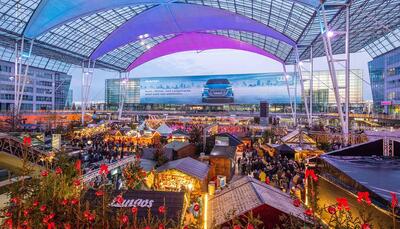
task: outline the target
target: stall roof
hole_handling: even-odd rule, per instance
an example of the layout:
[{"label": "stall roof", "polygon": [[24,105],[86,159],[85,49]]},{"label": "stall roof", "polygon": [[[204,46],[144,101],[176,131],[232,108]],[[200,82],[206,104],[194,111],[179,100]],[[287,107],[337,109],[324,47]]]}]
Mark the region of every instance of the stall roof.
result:
[{"label": "stall roof", "polygon": [[390,192],[400,193],[400,159],[386,159],[381,157],[369,156],[338,156],[324,155],[320,158],[333,166],[354,180],[359,184],[370,190],[386,200],[390,200],[391,197]]},{"label": "stall roof", "polygon": [[178,151],[183,148],[191,144],[192,143],[184,142],[177,141],[173,141],[169,143],[164,146],[164,148],[171,149],[175,150],[173,151]]},{"label": "stall roof", "polygon": [[190,157],[186,157],[181,159],[171,161],[161,166],[157,169],[157,172],[161,172],[167,170],[175,169],[194,177],[198,178],[198,179],[202,180],[207,177],[209,169],[209,165],[194,159]]},{"label": "stall roof", "polygon": [[141,157],[143,159],[153,160],[154,159],[154,155],[157,149],[155,148],[143,148],[142,154]]},{"label": "stall roof", "polygon": [[158,127],[156,131],[160,133],[162,135],[167,135],[171,134],[173,130],[164,123],[162,124]]},{"label": "stall roof", "polygon": [[230,183],[229,187],[210,199],[210,212],[209,217],[212,217],[207,221],[212,222],[214,221],[216,225],[220,225],[230,220],[231,219],[225,219],[229,212],[235,211],[235,215],[231,218],[243,215],[251,210],[263,205],[267,205],[287,214],[299,217],[303,220],[305,220],[302,207],[295,207],[291,198],[289,195],[271,186],[265,184],[251,177],[245,176]]},{"label": "stall roof", "polygon": [[156,162],[152,160],[146,159],[141,159],[140,162],[140,167],[141,167],[146,171],[151,171],[155,168],[156,164]]},{"label": "stall roof", "polygon": [[182,136],[189,137],[190,136],[189,133],[186,132],[180,129],[174,131],[171,133],[175,136]]},{"label": "stall roof", "polygon": [[228,157],[233,159],[235,158],[236,150],[236,146],[214,146],[211,152],[210,153],[211,156],[221,156]]},{"label": "stall roof", "polygon": [[300,141],[302,137],[302,143],[305,144],[315,145],[316,143],[311,137],[302,131],[296,130],[294,130],[285,136],[281,138],[281,140],[283,143],[290,144],[300,144]]},{"label": "stall roof", "polygon": [[239,145],[243,144],[243,143],[240,139],[233,135],[229,133],[219,133],[221,134],[217,134],[216,136],[227,137],[229,138],[229,146],[235,146],[235,147]]}]

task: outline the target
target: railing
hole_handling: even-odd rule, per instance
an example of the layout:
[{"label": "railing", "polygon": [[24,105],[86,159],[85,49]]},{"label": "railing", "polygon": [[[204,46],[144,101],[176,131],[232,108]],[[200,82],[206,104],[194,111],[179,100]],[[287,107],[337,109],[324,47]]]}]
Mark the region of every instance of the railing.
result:
[{"label": "railing", "polygon": [[40,160],[48,156],[49,155],[45,152],[33,147],[28,147],[26,146],[17,138],[4,133],[0,133],[0,151],[2,151],[22,159],[26,158],[29,162],[36,164],[40,166],[44,166],[45,165],[43,160]]},{"label": "railing", "polygon": [[[135,161],[136,160],[136,156],[134,155],[130,156],[129,156],[118,161],[110,164],[108,164],[108,170],[111,171],[115,169],[120,167],[124,167],[130,163]],[[83,178],[83,182],[87,183],[88,182],[92,181],[101,175],[99,173],[100,169],[96,169],[96,170],[89,172],[89,173],[84,175]]]}]

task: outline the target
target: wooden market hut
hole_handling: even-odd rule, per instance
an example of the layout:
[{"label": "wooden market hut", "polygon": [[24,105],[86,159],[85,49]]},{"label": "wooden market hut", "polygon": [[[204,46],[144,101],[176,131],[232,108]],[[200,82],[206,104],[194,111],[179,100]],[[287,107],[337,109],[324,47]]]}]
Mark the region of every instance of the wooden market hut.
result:
[{"label": "wooden market hut", "polygon": [[190,136],[188,133],[182,130],[178,129],[178,130],[173,131],[169,137],[168,140],[168,142],[178,141],[183,142],[189,142]]},{"label": "wooden market hut", "polygon": [[274,228],[278,225],[282,226],[282,222],[280,220],[280,216],[285,215],[295,217],[302,221],[307,222],[304,213],[304,207],[295,207],[289,194],[285,193],[254,178],[246,176],[231,182],[228,187],[209,199],[208,227],[214,226],[219,227],[228,226],[231,220],[235,218],[244,219],[245,214],[252,212],[254,216],[259,218],[263,223],[263,228]]},{"label": "wooden market hut", "polygon": [[181,159],[168,162],[157,169],[157,173],[156,177],[155,182],[156,187],[161,190],[178,191],[192,189],[193,192],[206,192],[207,188],[209,168],[208,164],[204,163],[190,157],[186,157]]},{"label": "wooden market hut", "polygon": [[219,175],[225,176],[229,182],[230,178],[231,179],[235,172],[236,158],[236,147],[234,146],[214,146],[208,158],[208,159],[210,166],[210,178],[215,178]]},{"label": "wooden market hut", "polygon": [[172,155],[172,160],[187,157],[194,157],[195,154],[197,149],[195,145],[191,143],[187,142],[175,141],[169,143],[164,146],[164,153],[167,155]]}]

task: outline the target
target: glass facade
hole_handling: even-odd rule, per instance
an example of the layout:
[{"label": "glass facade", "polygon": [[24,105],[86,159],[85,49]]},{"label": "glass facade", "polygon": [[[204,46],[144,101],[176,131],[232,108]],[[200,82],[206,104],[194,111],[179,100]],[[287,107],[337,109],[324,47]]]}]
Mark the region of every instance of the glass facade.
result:
[{"label": "glass facade", "polygon": [[368,63],[369,67],[370,78],[373,97],[374,106],[377,112],[384,112],[390,114],[396,114],[400,113],[400,48],[397,49],[375,58]]},{"label": "glass facade", "polygon": [[126,93],[126,97],[124,101],[125,104],[129,104],[140,103],[140,80],[138,79],[129,79],[128,82],[121,81],[120,79],[107,79],[105,82],[105,102],[108,109],[113,109],[118,107],[121,96],[122,96],[121,91],[121,82],[126,83],[125,87],[126,87],[127,92]]},{"label": "glass facade", "polygon": [[[54,109],[60,110],[64,109],[66,102],[72,76],[64,73],[31,67],[28,69],[28,79],[24,91],[23,100],[21,106],[21,111],[51,110]],[[0,111],[9,111],[13,109],[14,103],[14,64],[10,62],[0,61]]]},{"label": "glass facade", "polygon": [[[324,112],[328,111],[329,106],[335,106],[336,104],[335,96],[329,71],[315,71],[313,74],[313,110],[317,112]],[[354,69],[350,69],[350,106],[354,107],[358,104],[363,104],[363,86],[362,84],[363,74],[362,70]],[[345,70],[338,70],[336,74],[339,87],[339,93],[343,104],[345,100]],[[305,85],[305,89],[309,94],[310,87],[310,83],[309,79],[310,77],[309,72],[304,72]]]},{"label": "glass facade", "polygon": [[[128,91],[124,106],[128,109],[143,105],[150,104],[152,109],[156,106],[164,106],[167,110],[169,105],[181,107],[184,105],[190,105],[203,107],[209,106],[203,101],[202,103],[202,91],[206,81],[210,78],[218,78],[229,79],[230,83],[235,95],[234,102],[226,103],[235,109],[246,109],[251,110],[260,103],[256,98],[264,96],[262,100],[268,100],[274,109],[284,112],[290,107],[286,86],[283,79],[283,73],[258,73],[253,74],[214,75],[200,76],[153,77],[148,77],[140,79],[130,80],[128,84]],[[313,83],[313,112],[328,112],[333,110],[336,106],[336,102],[329,73],[329,71],[315,71]],[[362,108],[363,104],[363,88],[362,84],[363,72],[352,68],[350,76],[350,105],[352,109]],[[117,109],[121,95],[120,90],[120,79],[107,79],[105,85],[105,103],[108,109]],[[345,79],[345,75],[343,70],[337,72],[337,76],[340,89],[339,91],[344,104],[345,91],[344,89]],[[304,109],[300,95],[300,85],[297,85],[297,99],[299,112]],[[305,89],[309,94],[310,86],[310,81],[306,79],[305,84]],[[212,107],[219,106],[225,102],[219,102],[219,103],[208,105]],[[294,84],[290,82],[292,94],[293,92]],[[304,78],[309,79],[309,75],[305,73]],[[292,72],[288,75],[294,75]]]}]

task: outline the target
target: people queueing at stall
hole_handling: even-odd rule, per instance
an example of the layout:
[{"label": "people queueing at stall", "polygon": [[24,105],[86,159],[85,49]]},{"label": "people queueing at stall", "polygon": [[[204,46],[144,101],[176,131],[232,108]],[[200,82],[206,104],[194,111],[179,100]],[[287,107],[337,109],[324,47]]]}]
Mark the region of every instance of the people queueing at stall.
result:
[{"label": "people queueing at stall", "polygon": [[282,190],[286,192],[294,191],[295,189],[304,190],[304,185],[303,183],[305,167],[304,163],[299,163],[292,159],[288,159],[286,156],[276,155],[272,157],[267,153],[263,155],[259,155],[256,150],[252,150],[246,149],[242,156],[238,160],[238,170],[241,175],[246,175],[251,176],[259,180],[264,183],[271,185]]}]

